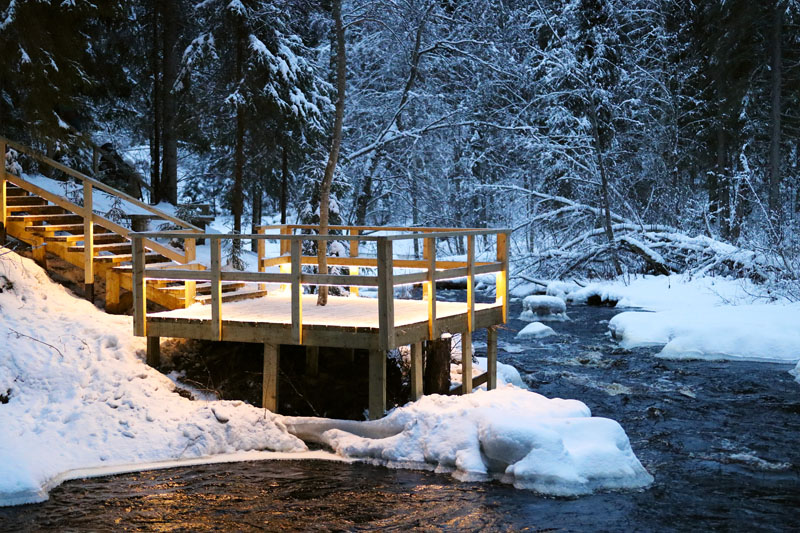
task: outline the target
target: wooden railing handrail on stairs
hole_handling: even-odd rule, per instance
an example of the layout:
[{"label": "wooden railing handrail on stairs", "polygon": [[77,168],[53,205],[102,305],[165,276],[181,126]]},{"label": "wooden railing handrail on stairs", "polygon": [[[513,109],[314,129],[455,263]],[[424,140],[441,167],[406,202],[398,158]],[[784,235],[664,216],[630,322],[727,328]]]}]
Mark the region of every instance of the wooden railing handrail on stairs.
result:
[{"label": "wooden railing handrail on stairs", "polygon": [[[160,210],[133,197],[54,160],[30,148],[0,136],[0,234],[4,235],[7,224],[6,213],[7,202],[6,183],[7,181],[66,210],[83,217],[84,231],[84,272],[87,295],[93,295],[94,265],[94,223],[127,239],[133,231],[93,212],[93,192],[95,188],[121,199],[158,217],[175,224],[184,232],[202,234],[202,229]],[[83,207],[59,195],[46,190],[6,170],[6,152],[9,147],[70,176],[83,183]],[[193,262],[195,258],[194,239],[187,239],[184,252],[150,239],[145,239],[144,246],[178,263],[185,264]]]}]

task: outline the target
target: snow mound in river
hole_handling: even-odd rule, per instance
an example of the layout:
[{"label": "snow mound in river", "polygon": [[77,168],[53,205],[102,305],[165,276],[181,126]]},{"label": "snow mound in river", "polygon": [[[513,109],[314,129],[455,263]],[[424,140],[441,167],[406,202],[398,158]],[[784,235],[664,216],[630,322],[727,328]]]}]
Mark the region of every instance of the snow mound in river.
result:
[{"label": "snow mound in river", "polygon": [[205,402],[189,400],[178,395],[170,379],[142,363],[143,340],[132,336],[131,317],[107,315],[55,283],[33,262],[10,253],[0,259],[0,463],[0,506],[46,500],[47,490],[69,470],[102,467],[112,474],[116,465],[194,458],[249,450],[306,451],[305,443],[287,433],[279,418],[269,412],[239,402],[225,401]]},{"label": "snow mound in river", "polygon": [[530,295],[523,300],[523,310],[519,318],[530,322],[542,320],[562,321],[569,320],[566,311],[566,305],[563,299],[555,296]]},{"label": "snow mound in river", "polygon": [[576,400],[550,399],[535,393],[509,385],[490,391],[481,390],[465,396],[431,395],[390,412],[384,419],[368,422],[296,418],[285,418],[289,431],[305,439],[326,444],[343,456],[399,468],[424,468],[451,473],[460,480],[482,480],[496,478],[520,488],[532,489],[545,494],[564,496],[585,494],[604,489],[636,489],[648,486],[653,481],[632,451],[627,435],[618,423],[610,419],[593,417],[585,404]]}]

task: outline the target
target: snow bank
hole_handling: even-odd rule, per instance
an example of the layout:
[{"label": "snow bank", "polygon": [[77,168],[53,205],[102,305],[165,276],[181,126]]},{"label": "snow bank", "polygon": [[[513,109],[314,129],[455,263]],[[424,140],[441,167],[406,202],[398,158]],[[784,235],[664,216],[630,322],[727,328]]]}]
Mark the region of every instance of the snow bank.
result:
[{"label": "snow bank", "polygon": [[[617,302],[617,307],[636,307],[655,311],[691,307],[707,307],[728,304],[751,303],[762,295],[762,289],[748,280],[713,277],[704,277],[692,278],[682,275],[669,276],[644,276],[632,278],[628,280],[619,279],[609,282],[591,283],[582,288],[569,291],[566,295],[567,301],[573,303],[587,303],[590,297],[596,297],[603,303]],[[560,289],[567,289],[567,286],[559,286]]]},{"label": "snow bank", "polygon": [[384,419],[370,422],[343,421],[306,418],[286,418],[285,422],[290,431],[306,440],[326,444],[342,456],[397,468],[422,468],[451,473],[460,480],[498,479],[520,488],[532,489],[545,494],[562,496],[579,495],[607,489],[636,489],[648,486],[653,480],[634,455],[624,430],[614,420],[592,417],[587,405],[575,400],[552,399],[512,386],[507,386],[490,391],[478,391],[466,396],[431,395],[392,411]]},{"label": "snow bank", "polygon": [[691,307],[653,313],[625,312],[613,317],[608,324],[612,334],[626,348],[651,345],[665,345],[660,354],[661,357],[681,359],[712,359],[793,362],[800,360],[800,304],[784,305],[759,305],[704,307]]},{"label": "snow bank", "polygon": [[31,261],[9,253],[0,259],[0,438],[0,506],[46,500],[48,489],[69,476],[65,472],[81,469],[103,468],[105,473],[113,473],[116,468],[129,469],[131,464],[206,457],[250,450],[297,452],[307,450],[303,442],[288,433],[276,415],[240,402],[224,401],[207,402],[191,401],[176,394],[174,384],[165,376],[146,366],[140,358],[144,340],[133,337],[130,317],[107,315],[51,281],[41,269]]},{"label": "snow bank", "polygon": [[523,303],[523,310],[519,318],[520,320],[533,321],[543,320],[558,321],[564,321],[569,319],[566,313],[566,305],[563,299],[555,296],[530,295],[524,298]]},{"label": "snow bank", "polygon": [[799,361],[797,365],[790,373],[795,376],[797,382],[800,383],[800,363]]},{"label": "snow bank", "polygon": [[520,340],[525,339],[534,339],[543,338],[551,335],[555,335],[556,333],[553,329],[539,322],[534,322],[524,327],[521,331],[518,332],[515,338]]}]

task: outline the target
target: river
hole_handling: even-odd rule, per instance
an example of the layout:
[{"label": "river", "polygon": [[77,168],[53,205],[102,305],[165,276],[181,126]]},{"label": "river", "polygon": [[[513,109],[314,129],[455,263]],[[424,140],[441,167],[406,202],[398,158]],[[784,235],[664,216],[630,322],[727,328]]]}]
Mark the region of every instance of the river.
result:
[{"label": "river", "polygon": [[[500,334],[500,361],[516,365],[531,389],[550,397],[576,398],[586,403],[595,415],[617,419],[630,437],[634,451],[656,480],[648,490],[633,492],[607,492],[579,498],[553,498],[495,483],[463,483],[433,472],[393,470],[375,466],[318,461],[288,461],[208,465],[72,481],[55,488],[46,503],[0,509],[0,531],[59,530],[233,530],[254,531],[313,530],[538,531],[800,531],[800,385],[787,373],[791,366],[771,363],[670,361],[654,358],[659,349],[622,350],[607,335],[607,322],[619,309],[576,306],[567,309],[572,321],[549,323],[560,335],[542,340],[516,342],[513,335],[526,324],[513,319]],[[519,316],[520,304],[511,306],[511,317]]]}]

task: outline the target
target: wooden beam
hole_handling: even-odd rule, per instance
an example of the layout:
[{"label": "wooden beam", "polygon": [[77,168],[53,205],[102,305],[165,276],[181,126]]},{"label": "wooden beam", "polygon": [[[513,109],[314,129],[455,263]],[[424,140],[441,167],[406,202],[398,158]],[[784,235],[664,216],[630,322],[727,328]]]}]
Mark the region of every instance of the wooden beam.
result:
[{"label": "wooden beam", "polygon": [[147,337],[146,360],[146,364],[154,368],[158,368],[160,365],[160,337],[149,336]]},{"label": "wooden beam", "polygon": [[427,271],[428,279],[423,287],[424,297],[427,301],[428,305],[428,340],[434,340],[439,338],[440,334],[437,327],[436,302],[436,242],[435,238],[426,238],[424,242],[424,256],[427,261]]},{"label": "wooden beam", "polygon": [[411,373],[410,379],[411,383],[411,399],[416,401],[422,397],[423,393],[423,367],[422,346],[422,342],[416,342],[410,345]]},{"label": "wooden beam", "polygon": [[378,286],[379,340],[379,347],[385,351],[393,349],[395,345],[394,316],[393,258],[391,240],[381,239],[378,243]]},{"label": "wooden beam", "polygon": [[112,269],[109,269],[106,273],[105,296],[105,307],[106,311],[115,312],[119,312],[120,296],[120,274]]},{"label": "wooden beam", "polygon": [[509,263],[508,252],[508,233],[497,233],[497,260],[503,265],[501,271],[497,274],[496,281],[496,303],[502,304],[502,319],[503,323],[507,323],[508,313],[508,267]]},{"label": "wooden beam", "polygon": [[487,390],[491,390],[497,388],[497,355],[498,343],[497,326],[492,326],[487,329],[487,372],[488,376],[487,385]]},{"label": "wooden beam", "polygon": [[214,339],[218,341],[222,340],[221,294],[221,238],[210,238],[211,278],[210,280],[211,284],[210,290],[211,300],[211,326]]},{"label": "wooden beam", "polygon": [[474,235],[468,235],[467,238],[467,320],[468,330],[471,334],[474,330],[474,316],[475,306],[474,283],[474,257],[475,253],[474,246]]},{"label": "wooden beam", "polygon": [[300,261],[301,247],[301,241],[292,240],[290,245],[291,261],[291,307],[292,329],[292,337],[294,342],[299,345],[303,343],[302,318],[302,297],[303,291],[301,282],[302,274],[302,266]]},{"label": "wooden beam", "polygon": [[93,292],[94,276],[94,235],[93,212],[93,189],[92,184],[88,182],[84,182],[83,191],[83,201],[84,245],[84,272],[85,294],[90,301],[93,301],[94,291]]},{"label": "wooden beam", "polygon": [[[359,254],[359,240],[354,240],[350,242],[350,258],[357,258]],[[350,275],[358,276],[360,272],[359,266],[350,266]],[[359,294],[359,290],[358,286],[350,286],[350,294],[357,297]],[[361,232],[357,229],[350,229],[350,235],[358,236]]]},{"label": "wooden beam", "polygon": [[472,333],[468,331],[462,333],[461,338],[462,362],[462,394],[467,394],[471,393],[473,388],[472,379]]},{"label": "wooden beam", "polygon": [[133,264],[132,271],[133,318],[134,330],[134,336],[146,336],[146,285],[144,279],[145,262],[143,240],[135,236],[132,241],[132,260]]},{"label": "wooden beam", "polygon": [[7,190],[6,186],[7,182],[6,177],[6,143],[0,138],[0,245],[6,245],[6,230],[7,216],[6,212],[7,204]]},{"label": "wooden beam", "polygon": [[279,345],[271,343],[264,343],[263,364],[262,393],[262,407],[275,413],[278,413],[278,385],[279,369],[280,349]]},{"label": "wooden beam", "polygon": [[[195,302],[196,292],[196,281],[190,281],[188,280],[184,282],[184,307],[189,307]],[[184,248],[186,263],[193,263],[196,259],[196,239],[192,238],[186,238],[184,241]]]},{"label": "wooden beam", "polygon": [[381,418],[385,412],[386,402],[386,361],[387,355],[384,350],[370,350],[369,355],[369,404],[368,408],[370,420],[375,420]]}]

